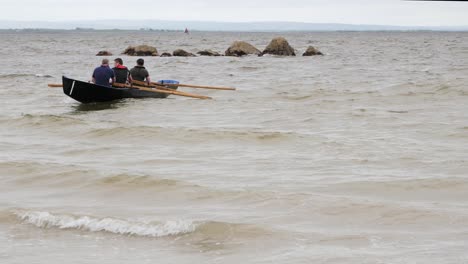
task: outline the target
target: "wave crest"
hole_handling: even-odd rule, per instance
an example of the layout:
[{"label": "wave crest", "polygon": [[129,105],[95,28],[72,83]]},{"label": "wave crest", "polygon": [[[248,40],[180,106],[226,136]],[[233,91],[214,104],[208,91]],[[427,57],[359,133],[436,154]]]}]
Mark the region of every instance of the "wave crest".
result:
[{"label": "wave crest", "polygon": [[52,214],[48,212],[36,211],[18,211],[14,213],[19,219],[25,223],[34,225],[41,228],[45,228],[74,229],[92,232],[105,232],[123,235],[151,237],[160,237],[181,235],[194,232],[200,224],[190,221],[169,221],[161,223],[147,223],[110,218],[96,218],[88,216],[79,216]]}]

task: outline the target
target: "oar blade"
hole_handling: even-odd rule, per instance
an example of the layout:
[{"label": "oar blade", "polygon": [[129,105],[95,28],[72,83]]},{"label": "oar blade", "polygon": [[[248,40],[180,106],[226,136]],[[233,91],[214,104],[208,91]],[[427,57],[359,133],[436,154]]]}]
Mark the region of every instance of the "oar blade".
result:
[{"label": "oar blade", "polygon": [[236,88],[226,87],[207,86],[196,85],[186,84],[179,84],[180,87],[196,88],[203,89],[219,90],[234,91],[236,90]]},{"label": "oar blade", "polygon": [[199,99],[212,99],[211,97],[200,95],[182,92],[174,90],[169,88],[157,86],[147,87],[149,86],[138,86],[134,85],[130,88],[133,88],[145,91],[158,93],[162,93],[180,96],[189,97]]}]

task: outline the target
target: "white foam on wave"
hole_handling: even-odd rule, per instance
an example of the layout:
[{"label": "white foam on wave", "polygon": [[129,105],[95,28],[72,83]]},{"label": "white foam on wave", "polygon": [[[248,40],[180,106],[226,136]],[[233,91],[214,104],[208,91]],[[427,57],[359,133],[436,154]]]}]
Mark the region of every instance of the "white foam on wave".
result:
[{"label": "white foam on wave", "polygon": [[52,78],[53,76],[46,74],[35,74],[35,77],[46,78]]},{"label": "white foam on wave", "polygon": [[123,235],[128,235],[152,237],[174,236],[194,232],[199,225],[191,221],[170,221],[152,224],[148,223],[130,221],[111,218],[97,218],[86,216],[79,216],[52,214],[48,212],[34,211],[18,211],[14,214],[25,223],[31,224],[41,228],[75,229],[93,232],[106,232]]}]

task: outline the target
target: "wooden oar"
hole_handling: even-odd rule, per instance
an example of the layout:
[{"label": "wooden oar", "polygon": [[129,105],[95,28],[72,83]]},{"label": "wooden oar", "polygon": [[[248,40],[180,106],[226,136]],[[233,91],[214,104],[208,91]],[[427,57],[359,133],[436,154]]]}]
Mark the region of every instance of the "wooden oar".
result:
[{"label": "wooden oar", "polygon": [[187,84],[164,84],[152,82],[151,84],[156,85],[169,85],[167,86],[174,85],[174,86],[176,85],[180,87],[197,88],[204,89],[221,90],[228,90],[232,91],[237,89],[236,88],[224,87],[206,86],[195,85]]},{"label": "wooden oar", "polygon": [[53,88],[61,88],[64,86],[61,84],[48,84],[48,87]]},{"label": "wooden oar", "polygon": [[151,87],[161,88],[168,86],[170,87],[171,86],[188,87],[195,88],[212,89],[217,90],[237,90],[234,88],[219,87],[205,86],[200,86],[181,84],[164,84],[153,82],[152,81],[150,86],[145,82],[137,81],[138,80],[133,80],[133,83],[142,86],[146,86]]},{"label": "wooden oar", "polygon": [[176,95],[194,98],[201,99],[212,99],[211,97],[198,95],[189,93],[182,92],[170,89],[165,88],[165,89],[158,88],[154,89],[146,87],[136,86],[135,85],[131,87],[127,86],[127,88],[132,88],[150,92],[161,93],[167,94]]},{"label": "wooden oar", "polygon": [[[153,92],[155,91],[163,93],[177,95],[184,96],[201,99],[212,99],[211,97],[199,95],[183,92],[182,92],[162,86],[154,85],[148,86],[146,82],[139,81],[135,80],[133,80],[133,84],[135,84],[131,87],[127,86],[129,88],[136,88],[141,90]],[[150,88],[156,88],[156,90],[152,89]]]}]

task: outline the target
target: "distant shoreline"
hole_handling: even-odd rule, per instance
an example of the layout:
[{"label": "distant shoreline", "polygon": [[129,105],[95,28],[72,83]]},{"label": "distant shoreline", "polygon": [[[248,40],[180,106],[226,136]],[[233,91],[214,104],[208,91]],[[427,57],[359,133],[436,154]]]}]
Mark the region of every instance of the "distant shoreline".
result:
[{"label": "distant shoreline", "polygon": [[351,24],[329,23],[278,22],[271,21],[259,22],[222,22],[200,21],[180,21],[158,20],[104,20],[82,21],[20,21],[0,20],[0,29],[5,30],[32,30],[36,29],[41,30],[77,30],[99,31],[103,30],[140,31],[153,31],[162,32],[166,31],[173,32],[182,31],[188,28],[189,31],[218,32],[342,32],[393,31],[399,32],[416,31],[457,32],[468,32],[468,25],[440,26],[421,26],[413,25],[405,26],[383,25]]},{"label": "distant shoreline", "polygon": [[[243,30],[231,30],[227,31],[219,30],[191,30],[192,33],[267,33],[335,33],[361,33],[377,33],[381,32],[396,33],[410,33],[425,32],[448,33],[467,33],[468,29],[464,30],[448,30],[426,29],[402,29],[398,30],[394,29],[383,29],[379,30],[374,30],[279,30],[275,31],[271,30],[257,30],[253,31]],[[0,29],[0,33],[49,33],[72,32],[81,32],[86,33],[97,32],[131,32],[154,33],[184,33],[184,30],[156,29],[145,30],[129,29],[60,29],[38,28],[12,28],[10,29]]]}]

